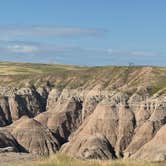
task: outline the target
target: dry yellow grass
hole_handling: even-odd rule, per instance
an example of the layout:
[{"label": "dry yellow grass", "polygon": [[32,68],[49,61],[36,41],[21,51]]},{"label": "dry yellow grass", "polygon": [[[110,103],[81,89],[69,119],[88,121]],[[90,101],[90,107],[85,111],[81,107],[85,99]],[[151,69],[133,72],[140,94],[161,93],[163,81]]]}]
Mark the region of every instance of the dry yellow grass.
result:
[{"label": "dry yellow grass", "polygon": [[50,166],[166,166],[166,162],[156,162],[138,161],[120,160],[111,160],[106,161],[96,160],[81,160],[70,157],[60,154],[56,154],[47,159],[38,160],[38,161],[29,162],[21,164],[16,164],[15,166]]},{"label": "dry yellow grass", "polygon": [[58,70],[64,71],[69,70],[80,70],[87,69],[82,67],[71,65],[67,65],[51,64],[42,64],[28,63],[24,63],[8,62],[0,62],[0,75],[20,75],[37,74],[50,73]]},{"label": "dry yellow grass", "polygon": [[[32,85],[36,87],[44,86],[48,79],[52,86],[56,88],[61,90],[65,88],[68,89],[75,89],[79,88],[84,89],[90,89],[94,87],[101,87],[102,90],[113,91],[111,90],[123,91],[127,93],[132,93],[136,90],[137,87],[146,87],[150,96],[163,89],[166,88],[166,67],[144,66],[95,66],[93,67],[68,65],[52,64],[40,64],[30,63],[4,62],[0,62],[0,86],[4,87],[8,86],[9,87],[18,87],[18,88]],[[127,92],[126,89],[130,90]],[[142,93],[141,91],[138,93]]]}]

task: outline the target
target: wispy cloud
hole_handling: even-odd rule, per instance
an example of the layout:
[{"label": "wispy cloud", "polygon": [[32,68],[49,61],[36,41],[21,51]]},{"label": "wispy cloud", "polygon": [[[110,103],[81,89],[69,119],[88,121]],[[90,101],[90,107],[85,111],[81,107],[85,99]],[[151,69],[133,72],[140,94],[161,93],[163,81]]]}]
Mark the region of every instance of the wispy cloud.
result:
[{"label": "wispy cloud", "polygon": [[24,61],[37,62],[54,62],[74,64],[88,65],[92,65],[111,64],[126,65],[130,62],[134,62],[136,64],[149,64],[149,57],[151,61],[151,64],[157,64],[157,62],[162,61],[164,62],[165,55],[164,53],[148,51],[140,50],[125,50],[109,48],[95,48],[81,47],[74,45],[62,45],[43,43],[37,42],[15,41],[0,40],[0,60]]},{"label": "wispy cloud", "polygon": [[128,55],[126,56],[142,57],[150,57],[159,56],[157,55],[161,54],[161,52],[151,51],[134,50],[122,50],[118,49],[120,50],[112,49],[107,49],[104,51],[107,51],[110,55],[119,56],[124,56]]},{"label": "wispy cloud", "polygon": [[67,46],[63,45],[49,44],[34,42],[17,41],[7,41],[9,42],[4,42],[4,43],[3,46],[1,44],[2,43],[3,43],[3,42],[1,42],[0,43],[1,46],[5,49],[10,52],[17,53],[34,53],[51,52],[49,51],[56,52],[61,52],[73,50],[80,50],[81,48],[77,46],[69,46],[69,45]]},{"label": "wispy cloud", "polygon": [[[127,56],[125,55],[132,56],[156,56],[160,53],[156,52],[149,51],[131,50],[126,50],[107,48],[97,48],[83,47],[68,45],[63,45],[51,44],[35,42],[21,41],[0,40],[0,44],[1,48],[3,48],[11,52],[20,53],[40,52],[45,51],[55,51],[59,52],[68,51],[75,51],[73,50],[88,52],[105,53],[109,56],[121,56],[119,55]],[[102,54],[101,55],[102,57]]]},{"label": "wispy cloud", "polygon": [[147,51],[131,51],[131,54],[135,56],[148,56],[149,57],[156,56],[160,53],[157,52]]},{"label": "wispy cloud", "polygon": [[107,30],[95,28],[90,28],[72,27],[66,27],[48,26],[0,26],[0,34],[7,35],[25,36],[33,35],[38,36],[94,36],[101,36],[108,32],[107,31]]},{"label": "wispy cloud", "polygon": [[30,53],[38,51],[38,47],[34,46],[30,45],[32,46],[28,45],[20,45],[16,44],[16,45],[7,46],[7,49],[11,51],[11,52],[18,53]]}]

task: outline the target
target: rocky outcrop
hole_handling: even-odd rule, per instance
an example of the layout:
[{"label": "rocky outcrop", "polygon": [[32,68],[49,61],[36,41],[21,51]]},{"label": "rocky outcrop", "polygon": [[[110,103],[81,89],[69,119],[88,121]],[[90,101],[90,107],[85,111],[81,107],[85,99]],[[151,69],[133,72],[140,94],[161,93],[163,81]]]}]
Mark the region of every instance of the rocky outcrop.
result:
[{"label": "rocky outcrop", "polygon": [[[100,134],[97,133],[93,135],[87,135],[89,134],[82,136],[79,140],[79,142],[73,142],[73,145],[72,145],[69,143],[65,144],[65,146],[62,146],[61,151],[63,153],[67,152],[71,155],[73,155],[79,158],[88,159],[112,159],[116,158],[115,156],[115,152],[113,148],[107,139],[107,138]],[[73,147],[70,149],[71,145]]]},{"label": "rocky outcrop", "polygon": [[9,106],[8,98],[4,96],[2,97],[0,97],[0,126],[2,126],[9,125],[12,121],[11,114]]},{"label": "rocky outcrop", "polygon": [[2,130],[0,130],[0,153],[9,152],[16,152],[23,151],[23,147],[22,149],[21,147],[16,140],[9,132]]},{"label": "rocky outcrop", "polygon": [[0,98],[0,126],[5,126],[10,124],[25,115],[29,117],[34,117],[38,114],[42,112],[46,111],[47,92],[46,92],[41,88],[37,90],[36,89],[32,87],[33,88],[27,88],[15,89],[15,90],[8,94],[5,93],[3,97],[2,95]]},{"label": "rocky outcrop", "polygon": [[160,128],[160,129],[151,141],[150,141],[138,150],[135,154],[131,156],[131,159],[148,160],[162,161],[166,160],[166,125],[165,125]]},{"label": "rocky outcrop", "polygon": [[[73,135],[70,140],[68,144],[64,145],[65,146],[70,146],[66,148],[64,148],[63,152],[65,152],[69,154],[71,154],[71,150],[72,152],[75,145],[75,144],[79,146],[79,143],[82,137],[86,135],[94,135],[97,133],[99,133],[106,137],[111,145],[115,148],[118,154],[117,155],[119,156],[123,150],[127,147],[131,140],[134,131],[135,123],[134,115],[133,115],[132,111],[127,108],[123,106],[116,107],[108,102],[109,101],[103,101],[102,103],[98,104],[98,105],[95,110],[83,123]],[[75,152],[77,153],[77,149]]]},{"label": "rocky outcrop", "polygon": [[165,154],[166,150],[164,145],[165,135],[164,131],[166,122],[166,94],[164,89],[152,95],[149,94],[147,88],[143,89],[143,87],[132,90],[125,89],[125,91],[113,90],[102,90],[102,86],[96,86],[89,89],[70,89],[68,88],[60,89],[52,87],[43,86],[38,88],[32,87],[17,89],[11,94],[6,93],[0,97],[0,126],[4,128],[0,132],[0,152],[20,151],[40,155],[48,155],[56,152],[60,149],[61,152],[83,159],[108,159],[123,158],[153,160],[165,160]]},{"label": "rocky outcrop", "polygon": [[[136,102],[134,108],[134,101],[132,101],[132,106],[129,102],[133,100],[133,96],[131,97],[124,94],[116,94],[111,97],[105,96],[99,103],[92,113],[85,119],[80,127],[71,135],[68,143],[64,144],[62,148],[62,152],[74,156],[78,155],[82,158],[86,158],[82,152],[82,147],[85,142],[85,140],[92,136],[95,136],[96,133],[99,133],[107,139],[109,143],[114,149],[117,157],[129,157],[135,154],[139,149],[145,145],[154,138],[159,129],[166,123],[166,114],[165,95],[161,96],[158,101],[155,97],[147,98],[147,101],[142,101]],[[89,155],[89,157],[94,158],[100,157],[96,154],[97,155]],[[155,160],[155,158],[151,158],[151,160]]]},{"label": "rocky outcrop", "polygon": [[80,125],[82,121],[81,110],[82,112],[82,101],[79,100],[73,97],[67,100],[63,99],[59,99],[56,103],[56,105],[54,102],[54,108],[46,112],[42,113],[35,117],[36,120],[45,126],[46,126],[53,132],[55,136],[61,144],[65,143],[72,132],[76,130]]},{"label": "rocky outcrop", "polygon": [[145,144],[152,139],[154,135],[154,131],[153,122],[148,121],[146,122],[140,127],[135,129],[135,134],[132,139],[131,142],[124,152],[124,156],[127,157],[129,157],[136,152]]},{"label": "rocky outcrop", "polygon": [[53,135],[49,130],[49,129],[40,124],[39,122],[33,119],[31,119],[25,116],[24,116],[18,120],[8,127],[8,129],[21,146],[25,148],[27,152],[38,155],[49,155],[56,152],[59,148],[59,144],[55,137]]}]

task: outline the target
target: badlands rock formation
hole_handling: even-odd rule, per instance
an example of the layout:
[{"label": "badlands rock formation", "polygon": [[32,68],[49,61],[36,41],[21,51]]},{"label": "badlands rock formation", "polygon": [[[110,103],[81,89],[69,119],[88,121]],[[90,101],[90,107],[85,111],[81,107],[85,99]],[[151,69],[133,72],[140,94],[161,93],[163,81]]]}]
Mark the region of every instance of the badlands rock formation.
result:
[{"label": "badlands rock formation", "polygon": [[[76,157],[84,159],[111,159],[126,158],[142,160],[151,160],[160,161],[166,159],[166,91],[165,87],[166,73],[164,69],[159,70],[148,67],[139,67],[123,73],[123,69],[119,68],[103,70],[102,68],[90,69],[88,75],[81,77],[75,74],[69,82],[69,77],[64,79],[64,75],[60,83],[55,81],[60,80],[60,76],[51,75],[48,82],[48,76],[42,75],[40,79],[44,79],[40,86],[35,85],[31,86],[27,85],[12,88],[6,87],[1,91],[0,104],[0,153],[5,152],[18,152],[31,153],[37,155],[49,155],[58,151]],[[104,70],[100,78],[94,73]],[[67,83],[65,87],[60,86],[63,82]],[[157,81],[159,78],[159,72],[162,83]],[[86,79],[86,83],[78,82]],[[39,84],[39,80],[36,82]]]},{"label": "badlands rock formation", "polygon": [[56,152],[59,148],[59,143],[50,131],[50,130],[42,125],[37,121],[33,119],[28,118],[23,116],[19,120],[15,121],[12,125],[9,126],[9,130],[11,133],[21,146],[23,146],[26,150],[27,151],[34,154],[43,155],[48,155]]},{"label": "badlands rock formation", "polygon": [[19,145],[15,138],[8,132],[6,131],[0,131],[0,153],[5,152],[10,152],[8,151],[14,152],[18,152],[22,150]]},{"label": "badlands rock formation", "polygon": [[166,129],[166,125],[165,125],[160,128],[160,129],[151,141],[150,141],[138,150],[131,158],[134,159],[151,160],[162,161],[166,160],[166,156],[165,152],[166,146],[166,133],[165,135]]}]

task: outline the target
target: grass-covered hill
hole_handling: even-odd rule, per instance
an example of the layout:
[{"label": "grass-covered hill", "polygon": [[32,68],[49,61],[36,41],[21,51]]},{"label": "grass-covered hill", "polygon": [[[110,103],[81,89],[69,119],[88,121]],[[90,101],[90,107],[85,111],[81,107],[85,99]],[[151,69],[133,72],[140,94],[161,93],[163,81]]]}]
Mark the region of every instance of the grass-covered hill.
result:
[{"label": "grass-covered hill", "polygon": [[166,67],[144,66],[97,66],[93,67],[81,66],[68,65],[52,64],[44,64],[26,63],[4,62],[0,62],[0,86],[7,86],[20,87],[29,85],[33,85],[38,87],[47,83],[58,88],[66,88],[77,89],[75,88],[90,89],[96,87],[102,90],[121,90],[131,89],[132,91],[136,90],[136,87],[146,87],[151,95],[158,91],[162,89],[166,88]]}]

